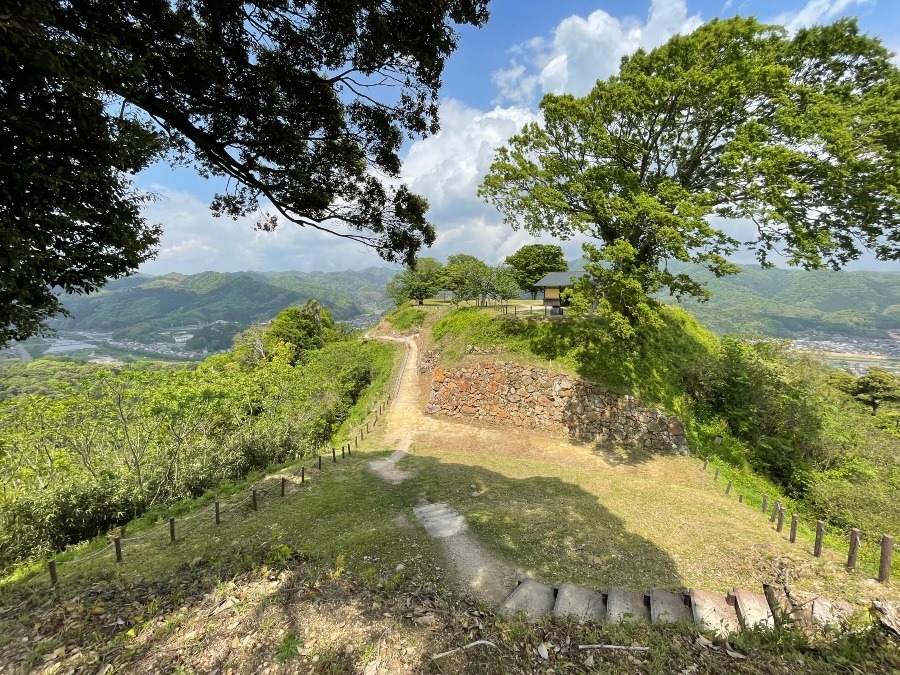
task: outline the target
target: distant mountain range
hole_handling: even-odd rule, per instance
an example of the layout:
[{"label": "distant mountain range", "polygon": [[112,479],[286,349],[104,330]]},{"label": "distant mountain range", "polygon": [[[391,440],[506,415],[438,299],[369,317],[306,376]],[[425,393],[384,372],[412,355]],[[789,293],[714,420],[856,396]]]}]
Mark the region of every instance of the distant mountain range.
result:
[{"label": "distant mountain range", "polygon": [[[350,321],[359,316],[383,311],[391,305],[384,294],[386,284],[398,271],[385,267],[371,267],[363,270],[336,272],[207,272],[191,275],[174,273],[161,276],[138,275],[110,282],[101,291],[88,296],[65,297],[65,305],[74,317],[55,321],[54,326],[61,330],[112,332],[117,339],[153,342],[161,331],[197,324],[208,326],[192,332],[195,336],[191,349],[228,348],[232,335],[250,324],[270,319],[285,307],[316,299],[329,308],[337,320]],[[704,304],[685,299],[683,306],[714,332],[792,337],[813,333],[882,338],[892,331],[900,331],[900,273],[870,272],[809,272],[793,269],[763,269],[753,265],[742,265],[740,274],[717,279],[702,267],[677,263],[674,268],[708,284],[713,298]],[[570,269],[583,269],[584,260],[570,261]],[[217,321],[228,324],[207,325]],[[660,299],[673,302],[667,295]]]},{"label": "distant mountain range", "polygon": [[[207,272],[191,275],[173,273],[160,276],[138,275],[109,282],[101,291],[85,296],[65,297],[64,304],[73,317],[54,321],[54,327],[61,330],[112,332],[122,339],[149,340],[162,329],[224,321],[242,328],[256,322],[269,320],[285,307],[316,299],[329,308],[337,320],[348,320],[385,309],[384,287],[397,270],[380,267],[372,267],[363,270],[342,272],[245,272],[231,273]],[[232,325],[231,333],[239,329]]]},{"label": "distant mountain range", "polygon": [[[879,338],[900,329],[900,273],[859,271],[808,271],[778,268],[764,270],[757,265],[742,265],[740,274],[717,278],[703,267],[681,263],[670,263],[669,268],[678,273],[686,273],[696,280],[706,283],[713,296],[708,302],[701,303],[685,298],[680,304],[708,328],[720,334],[754,334],[789,338],[816,332],[824,334]],[[584,269],[584,259],[570,262],[570,269]],[[661,296],[663,302],[676,302],[668,296]]]}]

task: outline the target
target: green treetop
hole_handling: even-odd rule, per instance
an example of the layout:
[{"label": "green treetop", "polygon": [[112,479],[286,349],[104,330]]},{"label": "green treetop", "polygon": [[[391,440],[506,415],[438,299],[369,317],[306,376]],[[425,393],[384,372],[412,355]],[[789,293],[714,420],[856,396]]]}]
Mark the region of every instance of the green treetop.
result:
[{"label": "green treetop", "polygon": [[530,293],[534,300],[539,289],[533,285],[550,272],[569,270],[561,247],[555,245],[535,244],[530,244],[524,246],[514,254],[506,258],[506,263],[512,268],[512,272],[520,288]]},{"label": "green treetop", "polygon": [[853,19],[802,30],[791,37],[783,27],[762,25],[752,18],[713,21],[650,52],[640,50],[623,60],[619,74],[599,83],[584,97],[549,94],[541,102],[543,122],[528,124],[499,150],[479,193],[502,212],[507,223],[534,234],[549,233],[564,239],[580,233],[598,240],[584,249],[591,277],[580,287],[607,314],[617,314],[633,324],[648,306],[647,296],[666,287],[672,294],[705,297],[705,288],[686,275],[668,271],[666,260],[693,261],[722,276],[737,270],[726,258],[741,244],[712,223],[711,216],[753,221],[757,235],[746,244],[765,265],[776,250],[802,268],[840,267],[869,250],[881,259],[900,259],[900,75],[880,41],[860,34]]},{"label": "green treetop", "polygon": [[414,265],[408,268],[394,277],[388,282],[385,293],[398,307],[410,300],[416,300],[420,306],[424,304],[424,300],[435,296],[441,289],[444,282],[444,267],[438,260],[428,257],[416,259]]}]

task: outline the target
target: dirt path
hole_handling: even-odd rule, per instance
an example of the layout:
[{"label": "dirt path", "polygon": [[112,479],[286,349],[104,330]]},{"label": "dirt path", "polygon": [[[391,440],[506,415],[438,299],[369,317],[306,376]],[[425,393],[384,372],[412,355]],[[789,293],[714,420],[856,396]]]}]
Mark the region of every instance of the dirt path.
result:
[{"label": "dirt path", "polygon": [[[409,337],[406,341],[408,353],[405,366],[400,375],[400,381],[395,401],[385,416],[385,441],[396,450],[387,458],[369,463],[369,469],[387,483],[398,484],[415,477],[415,472],[402,470],[397,467],[397,462],[407,454],[416,434],[424,432],[434,433],[443,425],[432,418],[425,416],[422,411],[424,404],[420,400],[417,367],[419,349],[415,339]],[[456,582],[460,589],[470,593],[480,601],[493,605],[501,603],[516,586],[518,576],[523,575],[488,552],[479,541],[466,531],[438,538],[454,573]],[[395,341],[399,338],[381,338]]]}]

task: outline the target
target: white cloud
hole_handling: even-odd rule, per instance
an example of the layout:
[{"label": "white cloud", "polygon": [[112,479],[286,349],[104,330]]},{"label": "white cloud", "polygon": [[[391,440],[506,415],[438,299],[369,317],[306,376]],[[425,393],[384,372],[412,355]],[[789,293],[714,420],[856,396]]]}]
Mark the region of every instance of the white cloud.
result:
[{"label": "white cloud", "polygon": [[[556,243],[549,238],[537,239],[522,231],[514,231],[502,222],[502,218],[495,208],[483,202],[477,195],[477,188],[488,171],[496,149],[527,123],[538,119],[537,113],[522,107],[497,107],[489,111],[481,111],[451,99],[442,102],[440,111],[441,129],[437,135],[412,143],[405,160],[402,176],[412,190],[426,197],[430,205],[428,219],[436,225],[438,237],[435,245],[423,254],[443,259],[455,253],[469,253],[495,265],[525,244],[540,241]],[[574,252],[573,258],[581,254],[579,245],[571,243],[565,248]]]},{"label": "white cloud", "polygon": [[597,10],[586,17],[572,16],[562,21],[554,30],[552,39],[536,38],[514,48],[513,53],[522,57],[514,59],[509,68],[495,72],[493,77],[499,91],[499,100],[522,104],[533,100],[538,87],[542,93],[571,93],[582,96],[589,91],[598,79],[605,79],[617,72],[622,57],[640,48],[653,48],[665,42],[676,33],[687,34],[703,23],[698,14],[689,16],[685,0],[652,0],[646,21],[631,17],[617,18],[602,10]]},{"label": "white cloud", "polygon": [[144,208],[144,214],[148,221],[162,225],[164,231],[157,257],[141,266],[141,271],[150,274],[162,274],[174,271],[190,274],[208,270],[231,272],[245,270],[270,271],[293,270],[313,270],[328,271],[367,267],[386,263],[363,246],[311,228],[303,228],[284,221],[272,232],[253,230],[254,219],[249,217],[236,220],[212,217],[207,203],[190,194],[154,184],[151,189],[162,197]]},{"label": "white cloud", "polygon": [[852,6],[866,4],[871,0],[809,0],[805,6],[798,10],[781,13],[773,19],[772,23],[783,25],[790,31],[795,31],[800,28],[807,27],[829,21],[843,14],[845,10]]}]

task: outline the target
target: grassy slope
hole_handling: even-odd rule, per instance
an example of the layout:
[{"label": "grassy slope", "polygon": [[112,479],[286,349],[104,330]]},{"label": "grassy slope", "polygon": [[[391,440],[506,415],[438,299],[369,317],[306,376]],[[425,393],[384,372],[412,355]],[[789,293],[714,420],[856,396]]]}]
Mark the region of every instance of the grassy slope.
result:
[{"label": "grassy slope", "polygon": [[[312,479],[299,486],[296,465],[224,491],[222,526],[213,526],[209,495],[193,509],[176,508],[178,541],[170,545],[164,514],[157,525],[125,543],[125,563],[116,566],[104,541],[60,566],[61,582],[57,594],[48,594],[46,573],[28,568],[0,584],[0,662],[12,671],[66,672],[71,666],[88,665],[90,673],[109,663],[115,672],[201,673],[232,668],[234,673],[271,672],[353,673],[378,660],[383,672],[475,673],[543,672],[551,662],[560,672],[602,667],[606,673],[673,673],[695,665],[698,673],[834,673],[852,663],[863,672],[890,672],[900,666],[897,650],[874,632],[811,649],[791,635],[743,636],[737,643],[751,658],[742,661],[696,643],[690,627],[599,626],[549,620],[533,626],[497,617],[447,598],[437,544],[409,522],[410,507],[422,496],[451,498],[469,517],[477,534],[509,557],[535,555],[539,546],[558,557],[554,577],[580,557],[574,578],[590,582],[598,576],[592,565],[609,574],[625,574],[635,560],[597,562],[609,548],[610,532],[618,543],[632,543],[650,556],[657,547],[639,532],[650,500],[667,501],[670,495],[657,489],[671,471],[684,474],[684,491],[700,516],[717,511],[750,521],[748,532],[767,527],[719,496],[693,460],[677,458],[685,467],[658,465],[658,475],[644,475],[648,465],[622,464],[614,482],[588,467],[547,456],[527,458],[497,451],[476,463],[463,445],[442,444],[443,456],[419,451],[406,461],[420,472],[418,480],[398,486],[381,484],[366,470],[365,461],[386,455],[382,422],[353,456],[308,472]],[[644,654],[580,652],[575,644],[649,644],[651,652]],[[621,491],[609,501],[628,508],[605,518],[590,485]],[[468,650],[432,663],[428,655],[485,638],[499,647]],[[244,501],[251,484],[258,489],[260,509],[254,513]],[[637,573],[667,573],[650,558],[638,565]],[[359,412],[335,440],[351,438],[363,416]],[[522,508],[537,516],[544,505],[543,520],[521,526]],[[574,519],[554,549],[552,537],[565,518]],[[290,479],[287,497],[278,496],[281,475]],[[379,395],[374,390],[361,406],[372,410]],[[472,482],[484,491],[466,500]],[[549,661],[537,654],[541,642],[549,650]],[[539,556],[526,561],[546,573]],[[709,538],[727,536],[727,523]],[[579,541],[588,553],[576,552]]]},{"label": "grassy slope", "polygon": [[[427,452],[453,462],[474,463],[510,478],[547,475],[580,488],[574,495],[600,507],[587,531],[599,542],[605,530],[637,532],[666,552],[636,586],[647,586],[667,578],[668,556],[673,554],[679,564],[693,565],[692,558],[704,561],[681,582],[725,590],[735,583],[770,580],[781,556],[796,557],[797,547],[785,546],[788,527],[772,541],[772,525],[758,512],[765,494],[771,507],[780,498],[789,514],[800,514],[800,542],[811,551],[815,519],[803,505],[786,497],[776,485],[747,468],[714,461],[709,474],[718,466],[721,476],[717,484],[698,470],[698,460],[652,459],[624,455],[610,460],[636,468],[618,472],[614,482],[596,477],[601,468],[587,465],[581,471],[571,464],[571,458],[539,459],[517,455],[504,460],[502,453],[459,455],[436,439]],[[586,346],[578,324],[573,321],[510,320],[491,311],[470,308],[430,317],[431,332],[444,364],[503,358],[568,372],[601,383],[618,392],[632,394],[676,414],[685,421],[690,445],[696,454],[712,456],[723,449],[712,442],[725,429],[696,423],[677,374],[685,364],[715,349],[717,338],[681,309],[665,308],[666,326],[643,347],[635,358]],[[503,522],[517,544],[510,544],[538,557],[534,564],[548,571],[561,564],[566,574],[580,578],[584,556],[531,545],[529,526],[509,516],[515,490],[535,491],[533,503],[540,504],[538,518],[545,528],[568,540],[572,537],[565,531],[572,511],[567,501],[552,503],[560,487],[525,481],[516,488],[505,488],[483,513],[491,528]],[[875,537],[863,538],[860,573],[849,579],[842,567],[847,544],[843,532],[829,527],[825,545],[831,548],[830,561],[806,579],[807,588],[853,600],[871,595],[872,588],[865,580],[877,571],[879,543]],[[504,345],[508,351],[502,356],[465,356],[465,345]],[[594,577],[594,585],[602,585],[607,573],[630,575],[632,570],[609,567]],[[768,544],[759,555],[742,558],[743,542],[755,547],[761,541]],[[630,559],[640,556],[642,542],[625,537]],[[807,576],[808,555],[789,563]],[[722,494],[729,479],[735,484],[727,499]],[[612,552],[609,541],[602,542],[603,558]],[[894,573],[900,576],[900,556],[894,556]],[[733,575],[717,576],[724,565]],[[454,482],[446,475],[435,483]],[[742,494],[745,504],[737,505],[737,494]],[[700,528],[700,536],[684,536]],[[738,547],[722,543],[740,541]],[[728,437],[725,445],[738,442]]]}]

